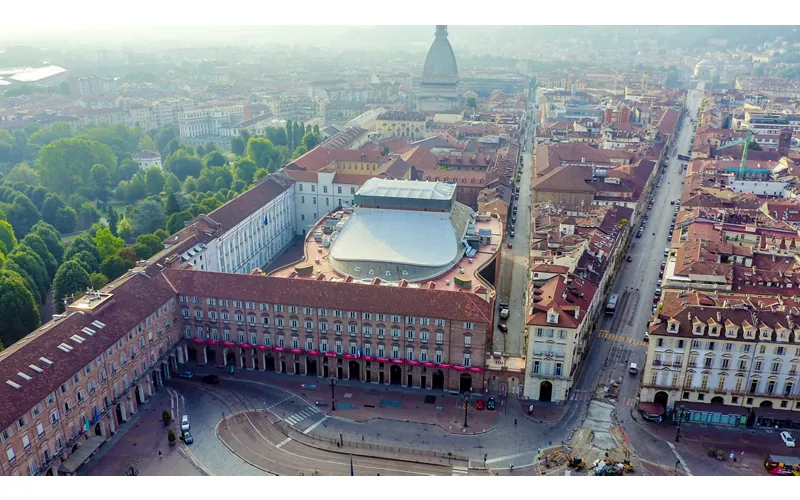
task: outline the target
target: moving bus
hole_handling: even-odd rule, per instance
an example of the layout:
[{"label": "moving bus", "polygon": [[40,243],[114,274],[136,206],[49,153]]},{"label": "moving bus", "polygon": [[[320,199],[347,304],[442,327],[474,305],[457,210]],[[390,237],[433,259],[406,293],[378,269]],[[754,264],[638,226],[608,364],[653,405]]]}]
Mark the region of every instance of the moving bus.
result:
[{"label": "moving bus", "polygon": [[606,314],[610,314],[613,315],[615,311],[618,299],[618,294],[612,294],[609,299],[607,303],[606,310]]},{"label": "moving bus", "polygon": [[768,455],[765,459],[765,466],[770,475],[779,475],[800,476],[800,458],[796,457],[792,457],[775,455]]},{"label": "moving bus", "polygon": [[678,154],[677,157],[679,160],[686,161],[690,161],[691,159],[690,157],[686,155]]}]

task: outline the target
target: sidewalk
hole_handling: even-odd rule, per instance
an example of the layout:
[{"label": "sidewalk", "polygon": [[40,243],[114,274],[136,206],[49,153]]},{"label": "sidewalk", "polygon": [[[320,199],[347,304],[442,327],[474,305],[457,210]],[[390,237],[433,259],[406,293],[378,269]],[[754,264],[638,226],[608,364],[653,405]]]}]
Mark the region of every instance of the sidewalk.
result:
[{"label": "sidewalk", "polygon": [[[117,432],[82,468],[79,475],[100,476],[125,476],[125,466],[132,461],[138,462],[140,476],[196,476],[203,475],[179,452],[179,445],[169,446],[166,434],[171,427],[179,435],[179,429],[174,421],[170,427],[165,427],[161,418],[161,411],[170,408],[170,397],[166,390],[156,394],[127,422]],[[158,457],[159,449],[163,455],[162,459]]]},{"label": "sidewalk", "polygon": [[[335,388],[336,410],[331,408],[331,390],[328,380],[311,376],[296,375],[237,370],[233,375],[216,368],[202,370],[203,372],[219,374],[224,385],[226,378],[262,382],[295,393],[327,414],[362,422],[374,419],[381,419],[434,424],[448,432],[461,435],[486,433],[495,427],[500,416],[500,400],[497,406],[497,411],[475,410],[475,403],[478,398],[474,394],[467,417],[469,428],[463,429],[464,415],[463,403],[459,397],[440,391],[371,384],[339,379]],[[482,396],[485,401],[489,396]]]},{"label": "sidewalk", "polygon": [[[743,428],[731,429],[702,425],[682,424],[680,434],[680,442],[675,444],[679,449],[684,448],[697,455],[708,457],[713,460],[709,455],[709,448],[724,449],[724,460],[720,461],[720,465],[731,469],[735,469],[744,474],[767,475],[763,463],[764,456],[768,454],[793,454],[783,446],[777,433],[770,434],[768,431]],[[677,432],[677,426],[669,424],[661,425],[648,422],[643,425],[649,433],[662,440],[674,443]],[[728,456],[734,452],[735,462]]]}]

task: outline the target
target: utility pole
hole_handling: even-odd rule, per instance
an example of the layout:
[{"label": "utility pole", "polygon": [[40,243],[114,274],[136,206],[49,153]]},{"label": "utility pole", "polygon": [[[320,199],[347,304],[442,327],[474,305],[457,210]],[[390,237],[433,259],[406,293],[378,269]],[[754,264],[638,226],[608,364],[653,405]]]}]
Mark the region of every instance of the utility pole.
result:
[{"label": "utility pole", "polygon": [[336,380],[333,376],[329,379],[329,383],[331,388],[332,412],[336,410],[335,403],[335,392]]},{"label": "utility pole", "polygon": [[465,412],[464,417],[464,428],[468,428],[468,412],[469,406],[471,399],[471,395],[472,389],[471,386],[469,390],[464,396],[464,408]]}]

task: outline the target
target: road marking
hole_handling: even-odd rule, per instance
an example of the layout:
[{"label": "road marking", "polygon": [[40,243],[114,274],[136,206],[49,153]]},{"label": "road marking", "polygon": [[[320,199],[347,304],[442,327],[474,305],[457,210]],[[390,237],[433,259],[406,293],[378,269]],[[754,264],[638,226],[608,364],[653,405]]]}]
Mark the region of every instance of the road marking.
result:
[{"label": "road marking", "polygon": [[289,437],[286,438],[286,439],[276,445],[276,448],[280,449],[283,446],[293,440]]},{"label": "road marking", "polygon": [[492,459],[486,461],[486,464],[498,463],[499,462],[516,458],[523,456],[529,453],[530,452],[525,452],[527,453],[520,453],[512,455],[509,455]]},{"label": "road marking", "polygon": [[467,467],[461,466],[455,466],[455,464],[452,468],[452,475],[455,476],[468,476],[469,471]]},{"label": "road marking", "polygon": [[693,475],[688,467],[678,452],[676,448],[671,442],[667,442],[667,444],[673,452],[676,457],[681,465],[689,476]]},{"label": "road marking", "polygon": [[323,418],[316,422],[306,429],[306,430],[302,433],[307,435],[328,418],[327,414]]}]

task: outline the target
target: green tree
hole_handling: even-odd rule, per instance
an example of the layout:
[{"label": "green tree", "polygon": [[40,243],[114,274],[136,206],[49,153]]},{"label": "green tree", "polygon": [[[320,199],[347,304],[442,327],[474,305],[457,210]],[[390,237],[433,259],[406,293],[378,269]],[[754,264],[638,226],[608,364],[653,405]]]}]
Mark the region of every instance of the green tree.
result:
[{"label": "green tree", "polygon": [[382,150],[382,154],[383,156],[387,156],[390,152],[390,150],[389,146],[385,145],[384,146]]},{"label": "green tree", "polygon": [[42,216],[27,196],[19,192],[14,198],[13,203],[6,211],[8,222],[13,226],[16,235],[24,237],[30,230],[33,225],[40,220],[42,220]]},{"label": "green tree", "polygon": [[174,193],[180,192],[182,188],[182,185],[179,179],[175,175],[171,173],[167,173],[165,176],[165,190],[170,191]]},{"label": "green tree", "polygon": [[303,146],[298,146],[295,150],[294,154],[292,156],[292,160],[294,160],[307,153],[309,151]]},{"label": "green tree", "polygon": [[477,102],[475,97],[468,97],[466,101],[467,107],[468,107],[474,110],[475,109],[477,108]]},{"label": "green tree", "polygon": [[117,226],[119,219],[117,212],[111,207],[109,210],[109,214],[107,219],[107,223],[110,230],[113,235],[117,236]]},{"label": "green tree", "polygon": [[81,206],[78,212],[78,227],[84,229],[89,227],[100,220],[100,215],[93,204],[90,202],[84,202]]},{"label": "green tree", "polygon": [[17,244],[17,240],[15,236],[15,232],[11,224],[3,220],[0,220],[0,241],[5,248],[4,254],[10,252],[15,248]]},{"label": "green tree", "polygon": [[133,267],[135,263],[121,259],[118,255],[112,255],[103,261],[100,267],[100,272],[111,281],[112,281],[121,276],[129,269]]},{"label": "green tree", "polygon": [[123,239],[124,241],[129,242],[133,239],[133,230],[132,225],[129,219],[125,218],[118,223],[117,230],[117,235]]},{"label": "green tree", "polygon": [[190,221],[193,217],[191,213],[187,211],[183,211],[181,212],[177,212],[170,215],[167,221],[167,231],[171,234],[176,233],[184,228],[186,222]]},{"label": "green tree", "polygon": [[183,187],[183,193],[194,193],[198,191],[198,187],[196,178],[192,176],[188,176],[184,182]]},{"label": "green tree", "polygon": [[234,136],[231,140],[231,149],[232,153],[238,156],[244,155],[245,151],[245,143],[244,139],[240,136]]},{"label": "green tree", "polygon": [[319,144],[319,136],[311,132],[307,132],[303,137],[302,142],[302,146],[306,148],[307,152],[313,149]]},{"label": "green tree", "polygon": [[286,145],[290,150],[294,150],[295,146],[295,139],[293,135],[294,127],[292,120],[286,120],[285,131],[287,140]]},{"label": "green tree", "polygon": [[116,255],[117,251],[125,246],[124,241],[120,238],[113,235],[109,228],[104,228],[99,230],[93,240],[97,248],[101,261],[113,255]]},{"label": "green tree", "polygon": [[14,262],[32,277],[37,287],[39,297],[43,298],[50,286],[50,279],[47,272],[47,268],[45,264],[42,260],[30,247],[20,245],[6,256],[8,261]]},{"label": "green tree", "polygon": [[92,167],[89,176],[89,187],[91,190],[95,199],[102,201],[107,201],[112,182],[108,167],[102,164],[97,164]]},{"label": "green tree", "polygon": [[92,257],[92,261],[99,263],[100,261],[100,255],[92,236],[87,233],[84,233],[77,236],[70,244],[67,248],[63,256],[63,261],[70,260],[80,252],[88,252]]},{"label": "green tree", "polygon": [[223,153],[218,150],[213,150],[205,156],[204,161],[205,167],[218,167],[226,165],[227,160]]},{"label": "green tree", "polygon": [[96,164],[103,164],[110,170],[116,167],[117,161],[115,155],[108,146],[95,141],[89,141],[78,138],[62,138],[42,147],[38,159],[39,173],[42,184],[49,189],[56,192],[69,194],[75,192],[78,187],[84,186],[89,178],[92,166]]},{"label": "green tree", "polygon": [[59,265],[56,259],[49,250],[43,238],[34,232],[30,232],[20,243],[20,246],[28,247],[40,257],[46,267],[48,277],[49,281],[53,279]]},{"label": "green tree", "polygon": [[180,206],[176,197],[174,193],[170,192],[167,196],[165,207],[166,215],[169,216],[175,213],[180,211]]},{"label": "green tree", "polygon": [[157,131],[153,138],[157,146],[157,150],[161,153],[162,157],[168,156],[168,152],[166,154],[167,146],[170,142],[178,137],[178,131],[173,127],[165,127]]},{"label": "green tree", "polygon": [[247,146],[247,157],[251,160],[259,167],[265,168],[269,160],[277,156],[277,152],[274,147],[274,146],[268,139],[254,137],[249,140]]},{"label": "green tree", "polygon": [[43,147],[59,139],[66,138],[71,138],[73,135],[72,127],[66,122],[55,122],[49,127],[40,129],[31,135],[28,140],[29,144]]},{"label": "green tree", "polygon": [[148,186],[143,173],[139,171],[131,180],[128,186],[127,201],[133,203],[147,196],[148,192]]},{"label": "green tree", "polygon": [[121,259],[130,261],[135,263],[138,259],[132,247],[125,247],[118,250],[117,254]]},{"label": "green tree", "polygon": [[131,158],[124,158],[120,163],[119,169],[114,177],[114,181],[127,180],[131,179],[134,175],[140,171],[139,164]]},{"label": "green tree", "polygon": [[[258,168],[256,164],[250,159],[246,158],[243,158],[238,160],[235,164],[235,171],[236,177],[243,180],[248,183],[252,183],[254,174]],[[258,139],[251,139],[251,143],[256,140]]]},{"label": "green tree", "polygon": [[175,174],[178,179],[185,179],[189,176],[198,177],[203,167],[202,161],[197,155],[192,155],[181,149],[168,156],[164,164],[164,169],[169,172]]},{"label": "green tree", "polygon": [[89,273],[82,267],[80,263],[74,260],[69,260],[60,266],[53,281],[54,295],[54,306],[59,313],[64,311],[64,299],[76,293],[83,293],[90,284],[89,277]]},{"label": "green tree", "polygon": [[139,141],[137,145],[137,149],[141,151],[144,150],[158,151],[158,148],[154,140],[150,136],[144,135]]},{"label": "green tree", "polygon": [[78,220],[77,212],[71,207],[65,206],[57,209],[52,225],[62,233],[67,234],[72,233],[76,228]]},{"label": "green tree", "polygon": [[0,312],[0,343],[5,346],[10,346],[40,326],[39,310],[32,294],[22,277],[17,273],[7,269],[0,269]]},{"label": "green tree", "polygon": [[35,170],[26,163],[20,163],[11,169],[6,175],[3,180],[7,183],[11,184],[16,183],[20,183],[28,185],[37,185],[39,182],[39,177],[37,171]]},{"label": "green tree", "polygon": [[145,173],[145,177],[146,181],[148,194],[153,195],[159,195],[164,189],[165,181],[165,177],[159,167],[154,165],[148,168]]},{"label": "green tree", "polygon": [[219,208],[222,204],[217,198],[213,197],[207,197],[201,201],[198,205],[202,212],[203,213],[208,214],[217,208]]},{"label": "green tree", "polygon": [[166,218],[163,205],[155,200],[149,199],[135,205],[131,213],[130,220],[134,234],[141,235],[154,232],[156,230],[164,227],[166,223]]},{"label": "green tree", "polygon": [[265,177],[269,174],[268,170],[264,168],[259,168],[255,173],[253,177],[253,181],[257,181]]},{"label": "green tree", "polygon": [[136,242],[133,246],[133,249],[138,259],[148,259],[163,249],[163,240],[152,234],[143,234],[137,238]]},{"label": "green tree", "polygon": [[104,287],[109,281],[107,277],[103,274],[99,272],[94,272],[89,275],[90,287],[93,289],[98,290]]},{"label": "green tree", "polygon": [[41,237],[50,252],[56,260],[57,262],[61,262],[65,249],[59,233],[53,226],[43,221],[39,221],[33,226],[30,234],[35,234]]}]

